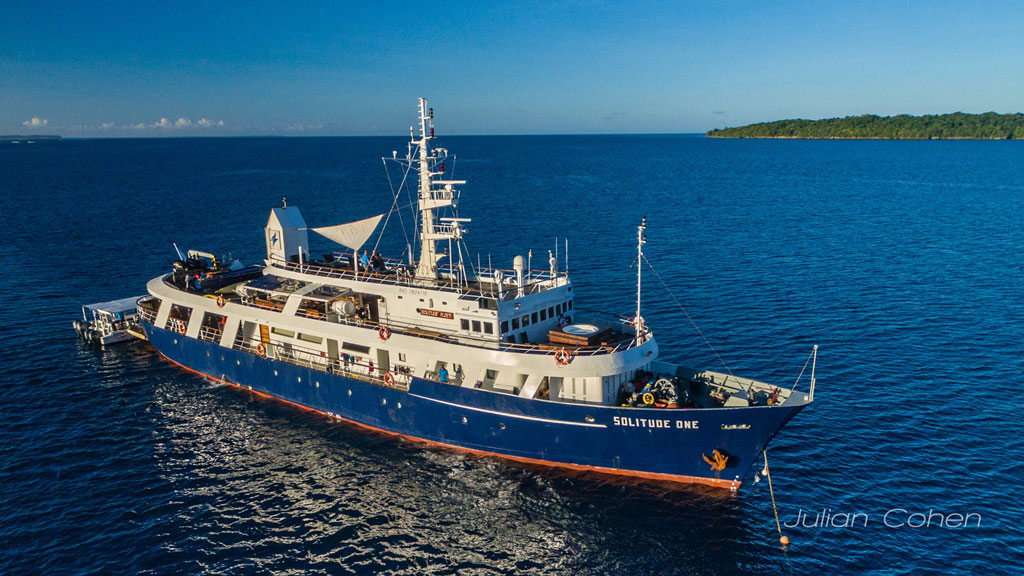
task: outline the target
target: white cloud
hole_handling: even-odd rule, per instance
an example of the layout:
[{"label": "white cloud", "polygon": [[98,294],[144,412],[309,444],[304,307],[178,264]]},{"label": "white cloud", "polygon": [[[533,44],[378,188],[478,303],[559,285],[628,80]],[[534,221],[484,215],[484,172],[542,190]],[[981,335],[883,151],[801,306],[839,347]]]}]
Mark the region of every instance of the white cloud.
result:
[{"label": "white cloud", "polygon": [[101,129],[105,129],[104,130],[113,128],[115,124],[112,122],[108,122],[110,123],[102,123],[101,125]]},{"label": "white cloud", "polygon": [[34,128],[43,127],[48,124],[48,120],[44,118],[35,117],[22,123],[25,126]]},{"label": "white cloud", "polygon": [[322,129],[323,125],[319,123],[315,124],[294,124],[287,127],[286,130],[290,131],[294,131],[317,130]]},{"label": "white cloud", "polygon": [[190,119],[182,117],[179,117],[174,124],[175,128],[184,128],[192,126],[192,123]]},{"label": "white cloud", "polygon": [[140,122],[131,126],[132,129],[138,130],[142,130],[146,128],[145,124]]}]

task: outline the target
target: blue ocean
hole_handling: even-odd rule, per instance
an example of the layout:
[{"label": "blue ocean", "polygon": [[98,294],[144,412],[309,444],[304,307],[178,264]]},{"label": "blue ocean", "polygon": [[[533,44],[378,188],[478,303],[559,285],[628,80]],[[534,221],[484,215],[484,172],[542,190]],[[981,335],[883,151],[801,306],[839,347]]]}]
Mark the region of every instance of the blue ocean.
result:
[{"label": "blue ocean", "polygon": [[[818,347],[816,399],[772,441],[768,455],[780,523],[791,544],[781,547],[767,481],[749,477],[739,493],[522,466],[371,433],[308,411],[210,383],[163,360],[144,343],[100,350],[79,343],[71,326],[83,304],[143,294],[146,280],[169,271],[177,246],[259,261],[268,211],[287,197],[313,227],[351,221],[388,211],[402,174],[385,172],[381,157],[406,153],[403,137],[75,140],[0,145],[0,194],[5,233],[0,254],[0,352],[3,364],[0,417],[0,574],[59,574],[1008,574],[1024,574],[1024,255],[1024,143],[1017,141],[757,141],[666,135],[446,137],[434,142],[458,155],[447,176],[465,180],[459,216],[472,218],[466,242],[473,259],[508,268],[519,253],[545,268],[548,249],[567,256],[579,306],[628,314],[636,306],[635,227],[647,216],[647,236],[643,312],[666,358],[793,387],[815,343]],[[379,245],[384,256],[402,257],[407,244],[400,221],[392,217]],[[311,239],[314,255],[335,250],[325,239]]]}]

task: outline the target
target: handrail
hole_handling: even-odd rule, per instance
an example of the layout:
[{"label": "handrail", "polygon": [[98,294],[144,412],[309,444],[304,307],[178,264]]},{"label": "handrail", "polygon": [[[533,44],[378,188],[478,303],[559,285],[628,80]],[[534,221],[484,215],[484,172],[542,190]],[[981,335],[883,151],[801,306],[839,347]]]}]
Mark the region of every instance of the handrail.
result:
[{"label": "handrail", "polygon": [[[260,355],[259,346],[263,345],[265,355],[279,361],[331,374],[337,374],[379,385],[407,390],[412,381],[412,375],[403,371],[397,370],[395,366],[390,366],[383,370],[378,366],[370,367],[371,362],[362,363],[354,360],[348,360],[349,356],[344,359],[333,359],[298,348],[272,343],[263,343],[258,340],[247,340],[240,336],[236,338],[233,348],[238,350]],[[389,386],[383,377],[389,372],[394,380],[394,386]]]},{"label": "handrail", "polygon": [[[553,354],[562,347],[570,348],[573,354],[581,356],[594,356],[613,353],[634,347],[639,344],[635,337],[611,347],[605,346],[587,346],[571,347],[563,345],[512,343],[460,335],[456,336],[426,332],[414,325],[396,321],[384,323],[333,314],[312,314],[303,309],[299,309],[295,316],[321,321],[362,328],[375,332],[382,326],[386,326],[394,333],[436,341],[515,353],[536,354]],[[648,328],[641,337],[640,345],[648,340],[651,333]],[[264,309],[260,306],[244,299],[240,303],[244,305]]]},{"label": "handrail", "polygon": [[201,326],[199,334],[199,339],[210,342],[218,342],[222,334],[222,330],[221,329],[206,327],[208,326]]},{"label": "handrail", "polygon": [[[404,263],[393,265],[394,274],[381,274],[372,270],[362,270],[358,272],[345,268],[331,267],[308,263],[300,264],[276,258],[269,258],[269,265],[288,270],[320,277],[346,279],[370,283],[415,287],[421,285],[422,281],[409,274],[400,274],[399,270],[405,270]],[[553,276],[549,271],[530,271],[531,282],[525,284],[521,287],[511,286],[504,288],[504,300],[514,300],[521,288],[524,295],[540,292],[546,283],[562,279],[568,280],[567,273],[559,273]],[[478,288],[470,288],[453,281],[435,280],[430,284],[430,288],[459,294],[497,297],[497,292]]]}]

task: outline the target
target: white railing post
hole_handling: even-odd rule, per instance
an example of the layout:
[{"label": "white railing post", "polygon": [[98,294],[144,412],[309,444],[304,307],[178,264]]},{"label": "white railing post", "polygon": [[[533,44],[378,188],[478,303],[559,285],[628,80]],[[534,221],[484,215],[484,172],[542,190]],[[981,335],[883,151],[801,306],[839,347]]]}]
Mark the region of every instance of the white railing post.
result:
[{"label": "white railing post", "polygon": [[814,345],[813,350],[812,371],[811,376],[809,398],[810,401],[813,401],[814,397],[815,385],[815,377],[816,359],[817,355],[818,345]]}]

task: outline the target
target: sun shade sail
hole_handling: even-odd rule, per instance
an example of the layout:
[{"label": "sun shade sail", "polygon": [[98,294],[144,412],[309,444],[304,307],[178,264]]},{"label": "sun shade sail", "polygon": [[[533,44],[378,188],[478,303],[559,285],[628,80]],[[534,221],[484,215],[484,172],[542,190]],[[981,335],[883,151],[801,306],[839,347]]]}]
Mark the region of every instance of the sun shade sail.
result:
[{"label": "sun shade sail", "polygon": [[356,251],[365,244],[385,215],[382,214],[354,222],[325,227],[309,228],[313,231],[337,243]]}]

